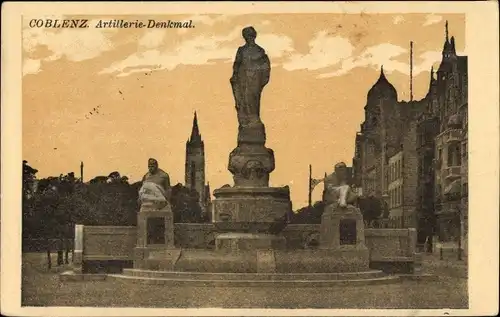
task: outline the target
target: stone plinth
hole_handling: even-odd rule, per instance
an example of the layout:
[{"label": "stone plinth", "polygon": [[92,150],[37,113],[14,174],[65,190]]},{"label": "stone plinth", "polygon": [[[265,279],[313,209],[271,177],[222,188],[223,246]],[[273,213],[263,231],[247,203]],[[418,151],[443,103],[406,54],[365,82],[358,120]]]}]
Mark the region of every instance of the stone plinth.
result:
[{"label": "stone plinth", "polygon": [[337,204],[326,205],[322,218],[320,229],[320,249],[342,250],[353,249],[362,251],[366,250],[363,217],[359,209],[353,206],[349,205],[343,208],[338,206]]},{"label": "stone plinth", "polygon": [[329,249],[305,250],[221,250],[217,251],[198,249],[183,249],[174,260],[160,257],[156,258],[150,257],[142,268],[150,270],[158,270],[182,272],[240,273],[331,273],[354,272],[363,272],[369,270],[369,253],[356,250],[333,250]]},{"label": "stone plinth", "polygon": [[[320,245],[313,259],[307,259],[297,260],[297,265],[310,272],[328,272],[357,271],[369,268],[369,251],[365,244],[364,226],[362,214],[358,208],[349,205],[343,208],[334,203],[326,206],[322,218],[320,229]],[[330,255],[336,260],[331,263],[323,261]]]},{"label": "stone plinth", "polygon": [[233,175],[235,187],[269,187],[269,175],[275,168],[274,152],[270,149],[266,148],[263,144],[241,144],[230,153],[228,168]]},{"label": "stone plinth", "polygon": [[[250,252],[254,257],[257,251],[266,251],[281,250],[286,248],[286,238],[280,234],[286,225],[286,215],[291,209],[290,193],[288,188],[254,187],[228,187],[214,191],[215,198],[213,202],[214,210],[214,226],[217,233],[215,244],[217,252],[233,253]],[[274,265],[268,264],[259,266],[264,270],[273,270]],[[270,257],[261,257],[265,259]]]},{"label": "stone plinth", "polygon": [[229,227],[233,226],[234,229],[226,231],[241,232],[248,232],[245,226],[251,227],[254,222],[256,227],[268,224],[270,227],[274,224],[280,223],[287,213],[291,208],[290,193],[288,187],[277,188],[269,187],[242,188],[230,187],[215,190],[214,193],[215,198],[213,202],[215,227],[220,222],[232,223],[225,226]]},{"label": "stone plinth", "polygon": [[167,250],[174,249],[174,227],[173,214],[169,204],[160,205],[144,203],[139,211],[137,221],[137,244],[134,250],[134,267],[138,268],[142,268],[144,264],[144,261],[148,259],[151,252],[156,251]]},{"label": "stone plinth", "polygon": [[259,233],[239,233],[231,232],[229,233],[223,233],[218,235],[216,239],[216,250],[238,251],[245,250],[243,251],[254,250],[269,250],[282,249],[286,248],[286,240],[284,236],[271,234]]}]

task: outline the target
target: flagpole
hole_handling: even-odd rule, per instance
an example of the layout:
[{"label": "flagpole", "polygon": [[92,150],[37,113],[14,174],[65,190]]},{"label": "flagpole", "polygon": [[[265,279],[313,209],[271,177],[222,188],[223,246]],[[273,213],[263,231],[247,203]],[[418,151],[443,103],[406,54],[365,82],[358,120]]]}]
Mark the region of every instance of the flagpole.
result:
[{"label": "flagpole", "polygon": [[309,183],[308,202],[308,206],[311,207],[312,205],[312,188],[311,190],[312,184],[312,167],[310,163],[309,168]]}]

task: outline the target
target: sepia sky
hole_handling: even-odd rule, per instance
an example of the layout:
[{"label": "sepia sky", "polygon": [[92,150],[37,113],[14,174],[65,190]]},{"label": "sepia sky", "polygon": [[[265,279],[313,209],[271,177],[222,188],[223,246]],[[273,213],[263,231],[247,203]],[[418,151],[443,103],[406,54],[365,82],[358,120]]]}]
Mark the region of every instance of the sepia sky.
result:
[{"label": "sepia sky", "polygon": [[[26,17],[23,39],[23,158],[39,171],[38,178],[74,171],[78,176],[80,161],[85,163],[85,180],[117,171],[137,182],[146,171],[149,156],[158,159],[161,168],[170,174],[172,183],[184,182],[185,143],[190,134],[194,110],[198,113],[199,126],[205,143],[206,179],[214,189],[233,182],[227,167],[229,153],[236,146],[237,122],[229,80],[236,49],[243,44],[241,28],[253,25],[258,33],[256,42],[266,50],[271,60],[271,80],[263,90],[261,114],[267,133],[267,146],[275,151],[276,167],[270,178],[271,187],[289,185],[295,209],[307,205],[308,165],[313,164],[313,177],[319,178],[326,172],[331,173],[336,162],[344,161],[351,166],[355,135],[362,121],[367,92],[378,78],[382,64],[387,78],[397,88],[399,100],[409,100],[409,42],[414,41],[414,99],[422,99],[428,88],[430,67],[439,65],[445,35],[444,24],[448,19],[450,36],[455,36],[458,54],[465,52],[465,15],[407,14],[261,14],[257,15],[137,16],[122,16],[64,17],[66,18],[92,18],[89,29],[29,29]],[[193,20],[194,29],[97,29],[93,27],[99,19],[156,20]],[[323,186],[318,186],[312,197],[319,201]]]}]

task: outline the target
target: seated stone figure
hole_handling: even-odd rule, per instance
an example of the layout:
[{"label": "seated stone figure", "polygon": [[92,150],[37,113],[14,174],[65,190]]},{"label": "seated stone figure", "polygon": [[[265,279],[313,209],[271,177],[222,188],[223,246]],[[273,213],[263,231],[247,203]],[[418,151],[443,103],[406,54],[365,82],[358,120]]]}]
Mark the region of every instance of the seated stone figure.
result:
[{"label": "seated stone figure", "polygon": [[150,206],[154,206],[160,209],[169,206],[170,186],[170,182],[169,175],[162,170],[158,168],[158,162],[154,159],[149,159],[148,163],[148,167],[149,171],[143,178],[143,183],[139,191],[139,203],[143,206],[147,205]]},{"label": "seated stone figure", "polygon": [[357,196],[350,186],[347,182],[347,167],[344,162],[340,162],[335,165],[334,181],[326,183],[326,187],[325,202],[328,205],[334,205],[334,207],[346,208],[349,206],[355,207],[353,206],[357,199]]}]

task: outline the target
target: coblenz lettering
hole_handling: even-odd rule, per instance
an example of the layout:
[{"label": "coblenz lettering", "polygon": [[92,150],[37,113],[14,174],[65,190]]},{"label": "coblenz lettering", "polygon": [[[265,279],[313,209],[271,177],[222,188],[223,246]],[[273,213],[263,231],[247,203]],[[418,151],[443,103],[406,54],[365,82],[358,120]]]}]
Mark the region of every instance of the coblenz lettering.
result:
[{"label": "coblenz lettering", "polygon": [[34,28],[87,28],[89,27],[88,23],[89,19],[65,19],[61,20],[57,19],[32,19],[29,23],[29,27]]}]

